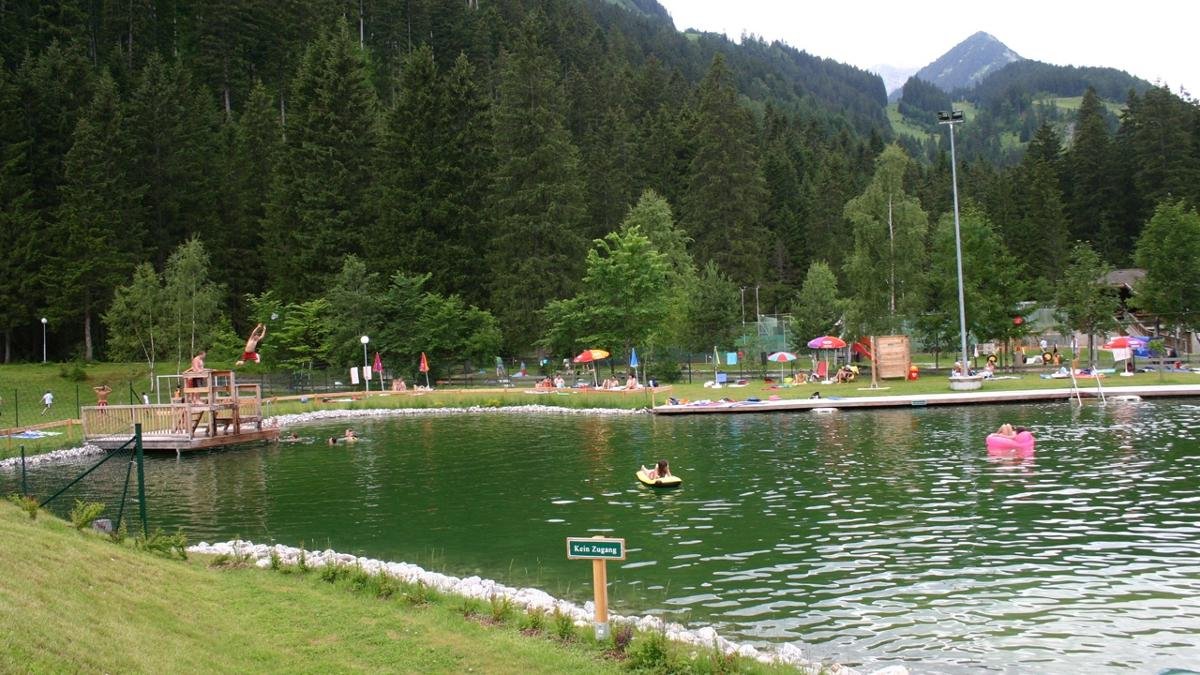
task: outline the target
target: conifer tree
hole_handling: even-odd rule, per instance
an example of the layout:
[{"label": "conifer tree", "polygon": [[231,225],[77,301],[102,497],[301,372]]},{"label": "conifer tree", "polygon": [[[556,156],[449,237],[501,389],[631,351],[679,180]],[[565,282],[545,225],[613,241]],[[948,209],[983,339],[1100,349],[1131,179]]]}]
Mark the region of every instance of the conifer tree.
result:
[{"label": "conifer tree", "polygon": [[38,296],[37,282],[40,264],[36,242],[41,231],[39,213],[33,208],[32,179],[28,159],[31,143],[25,126],[17,86],[11,74],[0,63],[0,336],[3,340],[2,363],[9,363],[12,357],[13,333],[17,326],[31,322]]},{"label": "conifer tree", "polygon": [[54,315],[62,319],[82,319],[83,358],[90,361],[94,356],[92,322],[105,308],[115,287],[125,280],[141,256],[145,230],[141,202],[144,187],[134,182],[127,169],[130,146],[115,83],[103,73],[97,83],[95,97],[77,123],[73,144],[65,161],[65,178],[54,236],[47,238],[55,243],[48,253],[54,261],[52,277],[48,279]]},{"label": "conifer tree", "polygon": [[196,233],[208,236],[216,225],[216,207],[219,197],[217,180],[215,130],[217,118],[211,100],[193,81],[189,72],[179,64],[166,63],[158,54],[151,54],[140,73],[128,106],[128,121],[133,147],[132,179],[146,187],[145,202],[152,259],[159,267],[163,266],[174,248]]},{"label": "conifer tree", "polygon": [[739,105],[733,83],[733,77],[722,54],[718,53],[697,92],[696,115],[692,129],[694,153],[687,174],[687,191],[684,198],[683,221],[696,243],[696,257],[702,261],[713,260],[733,279],[744,283],[763,279],[763,254],[765,237],[760,224],[761,207],[766,193],[754,146],[755,126],[750,113]]},{"label": "conifer tree", "polygon": [[527,343],[527,336],[540,334],[539,310],[552,300],[572,296],[583,261],[584,241],[580,235],[584,214],[583,186],[579,171],[579,154],[565,127],[561,88],[554,76],[556,69],[554,58],[535,37],[537,17],[527,21],[511,52],[501,56],[501,77],[495,115],[495,147],[497,166],[492,189],[491,208],[494,230],[489,255],[491,306],[510,346]]},{"label": "conifer tree", "polygon": [[1103,105],[1094,88],[1089,87],[1082,100],[1077,116],[1072,144],[1066,158],[1068,180],[1064,182],[1070,190],[1067,200],[1067,209],[1071,221],[1070,235],[1073,240],[1090,242],[1099,247],[1107,259],[1113,260],[1118,244],[1114,237],[1111,220],[1113,143]]},{"label": "conifer tree", "polygon": [[366,251],[372,221],[368,191],[373,179],[373,157],[378,141],[377,101],[369,84],[362,53],[350,35],[345,21],[340,21],[337,29],[324,34],[308,48],[293,84],[290,111],[285,127],[286,141],[276,172],[263,228],[263,258],[275,287],[285,299],[294,300],[314,296],[329,276],[338,270],[344,255]]}]

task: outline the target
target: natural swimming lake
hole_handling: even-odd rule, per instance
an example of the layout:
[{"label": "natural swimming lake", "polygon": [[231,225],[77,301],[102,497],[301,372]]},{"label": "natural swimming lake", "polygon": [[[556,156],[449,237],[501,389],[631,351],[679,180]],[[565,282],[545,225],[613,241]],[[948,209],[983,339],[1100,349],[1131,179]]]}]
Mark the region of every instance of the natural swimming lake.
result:
[{"label": "natural swimming lake", "polygon": [[[590,563],[565,560],[565,537],[601,534],[627,538],[628,561],[608,564],[612,610],[624,614],[661,614],[695,627],[709,624],[736,641],[799,643],[812,658],[859,664],[907,663],[921,671],[1147,672],[1200,663],[1200,401],[1189,399],[1136,403],[1053,404],[811,413],[681,417],[488,414],[355,420],[297,428],[307,441],[191,455],[151,457],[146,465],[151,526],[183,527],[193,542],[248,538],[415,563],[459,576],[475,574],[514,586],[530,585],[581,603],[591,598]],[[1005,421],[1033,427],[1040,438],[1034,458],[988,457],[983,437]],[[655,492],[636,483],[634,470],[664,456],[685,482],[677,492]],[[37,466],[29,475],[36,494],[45,495],[91,462]],[[105,466],[74,495],[111,499],[126,469]],[[351,425],[365,437],[357,445],[328,447],[324,440]],[[17,476],[1,472],[0,492],[14,492]]]}]

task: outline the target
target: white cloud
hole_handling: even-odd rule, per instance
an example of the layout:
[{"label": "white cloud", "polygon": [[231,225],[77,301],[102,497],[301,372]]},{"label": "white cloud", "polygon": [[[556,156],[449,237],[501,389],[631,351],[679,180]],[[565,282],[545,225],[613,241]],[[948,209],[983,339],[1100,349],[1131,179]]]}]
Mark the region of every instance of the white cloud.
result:
[{"label": "white cloud", "polygon": [[724,33],[734,40],[746,33],[784,42],[818,56],[827,57],[865,68],[878,64],[921,67],[980,29],[993,35],[1023,57],[1063,65],[1115,67],[1153,82],[1162,80],[1177,92],[1181,86],[1200,88],[1200,62],[1192,46],[1200,19],[1200,2],[1176,2],[1133,5],[1102,0],[1091,2],[1063,2],[1018,0],[1002,3],[907,3],[860,0],[853,2],[806,2],[800,0],[658,0],[673,16],[677,27]]}]

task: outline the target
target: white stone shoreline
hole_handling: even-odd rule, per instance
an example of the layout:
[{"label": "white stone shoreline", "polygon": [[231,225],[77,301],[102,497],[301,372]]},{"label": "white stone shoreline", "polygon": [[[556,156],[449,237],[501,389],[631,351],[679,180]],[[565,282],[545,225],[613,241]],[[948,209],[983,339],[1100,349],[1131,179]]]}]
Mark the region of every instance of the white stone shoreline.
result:
[{"label": "white stone shoreline", "polygon": [[[428,571],[414,564],[391,562],[340,553],[327,549],[322,551],[304,551],[305,565],[314,568],[335,565],[360,568],[372,575],[386,574],[402,582],[423,584],[441,592],[485,601],[495,597],[507,598],[516,606],[526,610],[540,610],[550,613],[557,611],[572,618],[577,627],[591,628],[593,616],[592,602],[580,606],[551,596],[543,591],[532,588],[514,588],[476,576],[461,578]],[[667,622],[653,616],[632,617],[610,614],[610,623],[631,625],[640,631],[662,631],[668,639],[703,649],[716,648],[726,654],[733,654],[767,663],[787,664],[810,674],[825,672],[840,675],[855,675],[858,671],[836,664],[825,664],[809,661],[800,648],[792,644],[784,644],[769,650],[760,649],[748,644],[738,644],[722,637],[711,626],[690,630],[677,623]],[[239,540],[211,544],[204,542],[188,547],[188,553],[207,555],[245,556],[261,569],[270,568],[273,554],[282,565],[295,566],[300,562],[301,549],[278,544],[268,545]],[[901,666],[890,666],[876,671],[872,675],[907,675],[907,669]]]}]

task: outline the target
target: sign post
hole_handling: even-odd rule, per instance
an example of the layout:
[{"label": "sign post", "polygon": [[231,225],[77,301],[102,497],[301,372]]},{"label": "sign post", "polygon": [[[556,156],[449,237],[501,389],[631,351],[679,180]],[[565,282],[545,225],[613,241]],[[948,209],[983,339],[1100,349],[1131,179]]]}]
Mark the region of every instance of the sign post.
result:
[{"label": "sign post", "polygon": [[609,636],[607,589],[607,578],[606,561],[611,560],[626,560],[626,547],[624,538],[608,538],[598,536],[590,538],[567,537],[567,556],[568,560],[581,559],[593,560],[594,618],[595,636],[597,640],[606,640]]}]

